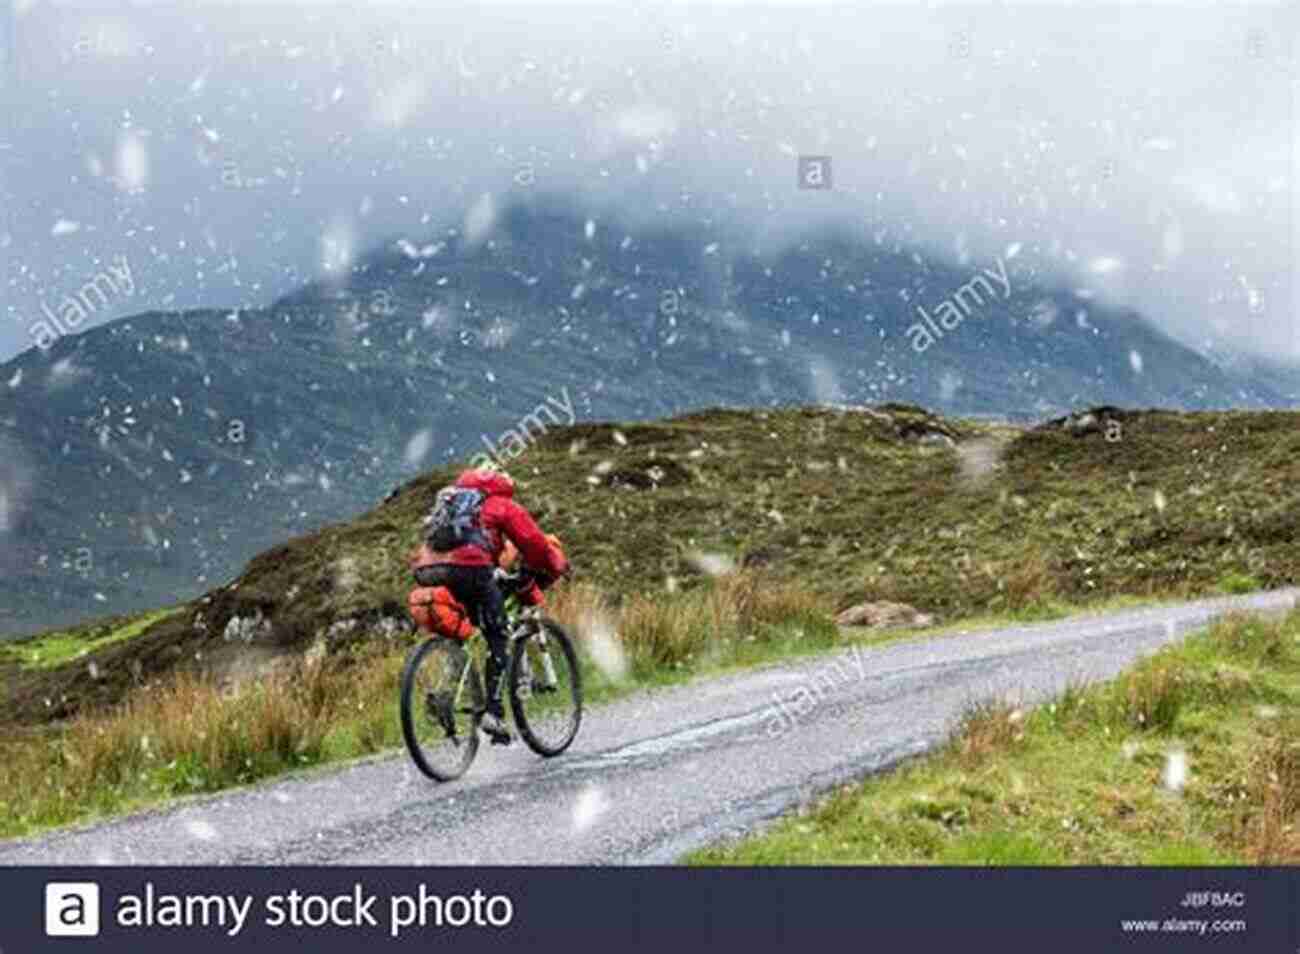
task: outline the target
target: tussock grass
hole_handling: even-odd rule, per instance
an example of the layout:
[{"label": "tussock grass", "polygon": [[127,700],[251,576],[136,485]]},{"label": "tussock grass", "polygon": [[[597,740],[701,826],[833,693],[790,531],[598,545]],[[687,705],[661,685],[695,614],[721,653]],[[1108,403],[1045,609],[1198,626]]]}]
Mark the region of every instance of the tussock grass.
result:
[{"label": "tussock grass", "polygon": [[736,641],[771,642],[782,638],[792,630],[805,632],[828,644],[838,637],[825,597],[804,586],[762,570],[740,570],[718,575],[701,586],[682,592],[637,593],[620,600],[588,583],[561,585],[548,595],[548,612],[586,641],[599,631],[618,635],[618,647],[635,677],[650,680],[665,671],[688,669],[697,663],[715,661]]},{"label": "tussock grass", "polygon": [[1126,675],[1121,679],[1114,694],[1115,710],[1115,722],[1118,728],[1137,731],[1168,732],[1173,728],[1188,696],[1187,681],[1182,664],[1171,656],[1163,656]]},{"label": "tussock grass", "polygon": [[1300,864],[1300,611],[1279,619],[1234,615],[1142,661],[1114,681],[1070,687],[1053,702],[1022,713],[1006,702],[987,702],[967,710],[946,746],[858,785],[847,786],[760,836],[717,846],[692,856],[695,863],[1022,864],[1134,864],[1157,865]]},{"label": "tussock grass", "polygon": [[1259,807],[1257,812],[1243,813],[1241,838],[1248,860],[1258,864],[1300,864],[1300,791],[1300,740],[1294,733],[1300,726],[1300,720],[1292,720],[1285,735],[1280,734],[1260,743],[1252,754],[1247,777],[1248,803]]},{"label": "tussock grass", "polygon": [[[161,683],[137,692],[113,711],[79,716],[60,728],[21,734],[0,746],[0,834],[11,835],[151,802],[168,796],[221,790],[326,760],[331,754],[361,754],[391,745],[397,738],[393,706],[403,654],[390,646],[373,646],[343,658],[299,662],[295,665],[234,687],[184,671]],[[352,729],[355,737],[345,751],[331,751],[330,741],[342,726]]]},{"label": "tussock grass", "polygon": [[1268,662],[1282,662],[1288,651],[1287,632],[1282,628],[1250,614],[1234,613],[1219,620],[1209,631],[1208,638],[1215,648],[1234,659],[1243,659],[1257,663]]},{"label": "tussock grass", "polygon": [[771,640],[779,627],[808,627],[831,639],[837,633],[827,614],[824,602],[814,593],[794,583],[782,581],[762,572],[737,572],[710,581],[706,586],[683,593],[671,600],[649,595],[633,595],[620,606],[619,628],[634,671],[644,677],[660,669],[678,669],[705,655],[711,656],[736,639]]},{"label": "tussock grass", "polygon": [[1005,701],[991,701],[974,705],[965,712],[960,721],[950,745],[950,751],[960,764],[968,768],[974,768],[994,757],[1006,752],[1024,738],[1023,727],[1024,712],[1019,708]]}]

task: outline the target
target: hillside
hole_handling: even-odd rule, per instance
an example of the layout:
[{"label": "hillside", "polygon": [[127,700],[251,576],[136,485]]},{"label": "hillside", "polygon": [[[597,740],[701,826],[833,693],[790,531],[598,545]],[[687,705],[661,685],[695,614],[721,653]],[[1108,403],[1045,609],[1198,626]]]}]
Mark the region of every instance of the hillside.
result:
[{"label": "hillside", "polygon": [[784,250],[758,251],[753,237],[711,224],[632,230],[551,198],[515,201],[470,235],[455,227],[417,242],[400,238],[356,262],[350,273],[302,289],[267,308],[143,314],[61,339],[46,354],[32,350],[0,367],[0,634],[9,636],[189,599],[234,574],[245,560],[283,539],[361,513],[395,484],[449,460],[467,457],[547,401],[564,403],[575,420],[649,420],[709,406],[774,407],[816,403],[914,402],[951,414],[1029,421],[1089,405],[1270,408],[1293,406],[1290,372],[1209,359],[1174,341],[1134,313],[1101,305],[1090,289],[1065,288],[1018,268],[1016,259],[961,264],[930,259],[884,235],[819,232]]},{"label": "hillside", "polygon": [[[728,563],[762,567],[776,579],[796,579],[819,593],[832,610],[866,598],[902,600],[949,620],[973,614],[1080,604],[1126,595],[1185,595],[1295,583],[1300,577],[1300,495],[1300,415],[1288,412],[1187,412],[1099,409],[1029,427],[938,417],[916,407],[889,404],[876,407],[701,411],[658,422],[583,423],[550,431],[512,464],[523,502],[564,540],[583,579],[616,595],[687,588]],[[127,620],[112,620],[60,636],[63,664],[32,666],[30,640],[0,654],[8,717],[40,722],[120,698],[130,687],[181,665],[220,672],[252,672],[284,653],[337,648],[359,640],[400,636],[405,629],[404,598],[409,585],[404,560],[434,491],[456,473],[453,466],[414,477],[357,519],[290,539],[258,555],[230,582],[150,623],[140,633],[75,657],[65,644],[119,636]]]}]

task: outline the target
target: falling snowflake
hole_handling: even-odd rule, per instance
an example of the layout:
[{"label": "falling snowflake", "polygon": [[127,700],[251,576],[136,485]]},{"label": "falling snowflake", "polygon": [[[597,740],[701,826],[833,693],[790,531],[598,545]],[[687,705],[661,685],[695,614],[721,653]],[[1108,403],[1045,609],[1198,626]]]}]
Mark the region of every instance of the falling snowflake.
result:
[{"label": "falling snowflake", "polygon": [[583,832],[592,826],[598,818],[608,810],[609,804],[608,800],[600,789],[594,786],[588,786],[581,791],[574,805],[572,819],[574,832]]},{"label": "falling snowflake", "polygon": [[427,456],[432,446],[433,433],[431,429],[425,429],[415,434],[408,440],[404,452],[404,459],[408,466],[414,467],[419,465]]},{"label": "falling snowflake", "polygon": [[1179,748],[1168,753],[1163,774],[1163,783],[1166,789],[1173,792],[1180,792],[1186,784],[1188,772],[1188,761],[1186,753]]},{"label": "falling snowflake", "polygon": [[808,362],[808,366],[813,394],[817,402],[823,404],[839,402],[843,400],[843,392],[839,383],[838,376],[830,362],[820,357],[811,357]]},{"label": "falling snowflake", "polygon": [[210,842],[214,841],[218,838],[218,834],[214,826],[209,822],[202,820],[189,820],[185,826],[188,834],[194,839],[205,842]]},{"label": "falling snowflake", "polygon": [[945,402],[951,402],[962,385],[962,378],[958,374],[951,370],[945,370],[940,377],[939,382],[941,400]]},{"label": "falling snowflake", "polygon": [[605,614],[592,612],[580,620],[576,628],[583,638],[593,663],[600,672],[612,681],[619,682],[625,678],[629,669],[628,661],[620,639],[611,620]]},{"label": "falling snowflake", "polygon": [[735,568],[734,560],[726,554],[708,553],[697,551],[691,551],[686,557],[688,563],[697,570],[711,576],[723,576],[733,572]]},{"label": "falling snowflake", "polygon": [[149,155],[143,141],[138,134],[131,132],[122,137],[118,145],[115,160],[118,188],[128,192],[140,192],[147,186],[149,177]]},{"label": "falling snowflake", "polygon": [[474,248],[481,244],[488,236],[496,225],[498,215],[493,196],[489,193],[484,193],[469,210],[465,218],[463,227],[465,243],[468,248]]}]

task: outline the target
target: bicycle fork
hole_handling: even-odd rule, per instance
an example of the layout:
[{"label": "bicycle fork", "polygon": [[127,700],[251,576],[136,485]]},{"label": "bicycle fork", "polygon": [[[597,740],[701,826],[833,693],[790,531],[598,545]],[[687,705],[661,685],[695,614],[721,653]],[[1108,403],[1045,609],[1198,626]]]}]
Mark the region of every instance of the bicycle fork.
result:
[{"label": "bicycle fork", "polygon": [[545,630],[538,630],[536,637],[537,650],[542,662],[543,680],[535,680],[530,655],[526,650],[520,654],[521,671],[518,683],[523,693],[531,694],[533,688],[546,692],[552,691],[557,687],[558,679],[553,661],[550,654]]}]

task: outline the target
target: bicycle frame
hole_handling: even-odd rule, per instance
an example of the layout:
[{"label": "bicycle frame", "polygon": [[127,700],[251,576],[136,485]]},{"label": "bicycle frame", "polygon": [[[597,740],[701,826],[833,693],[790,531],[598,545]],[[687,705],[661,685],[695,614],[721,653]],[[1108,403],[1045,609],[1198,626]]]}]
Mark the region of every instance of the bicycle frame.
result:
[{"label": "bicycle frame", "polygon": [[[541,606],[519,606],[513,598],[514,594],[510,593],[507,600],[507,657],[518,640],[536,635],[540,652],[546,657],[546,662],[550,663],[545,628],[536,625],[541,615]],[[474,662],[467,649],[468,645],[475,640],[482,638],[482,629],[476,626],[474,635],[463,642],[456,641],[462,648],[466,648],[466,656],[459,675],[452,701],[453,707],[459,703]],[[429,639],[451,639],[453,638],[434,633]]]}]

